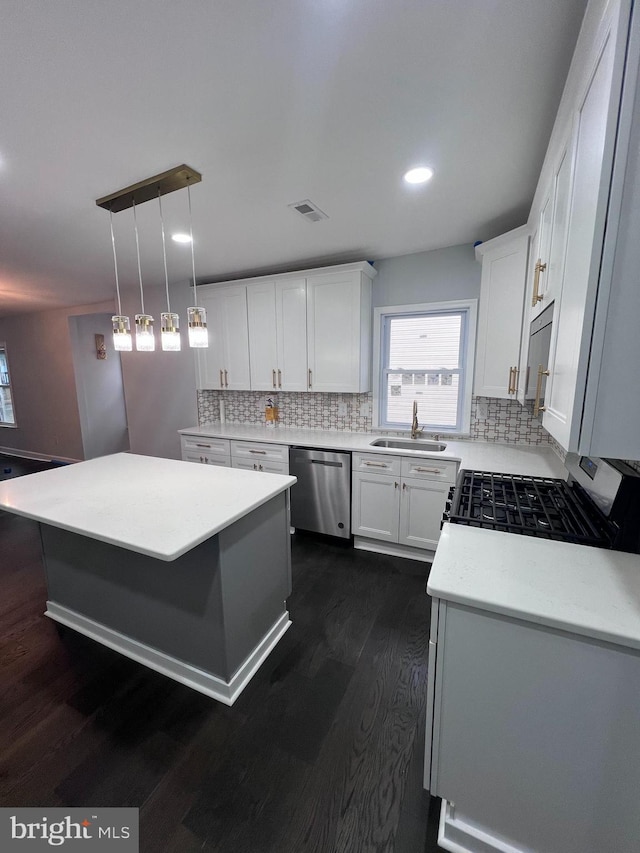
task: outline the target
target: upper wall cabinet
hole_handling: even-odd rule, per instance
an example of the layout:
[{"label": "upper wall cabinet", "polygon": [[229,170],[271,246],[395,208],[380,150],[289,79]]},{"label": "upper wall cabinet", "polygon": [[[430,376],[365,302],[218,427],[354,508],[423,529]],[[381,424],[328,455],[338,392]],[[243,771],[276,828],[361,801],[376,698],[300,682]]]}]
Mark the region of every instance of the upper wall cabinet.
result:
[{"label": "upper wall cabinet", "polygon": [[[596,312],[606,315],[605,282],[601,278],[605,228],[610,198],[620,100],[629,22],[629,2],[611,2],[600,19],[588,46],[581,55],[581,72],[572,111],[572,141],[568,149],[566,176],[558,174],[557,181],[567,211],[562,213],[564,244],[557,254],[557,285],[543,425],[565,450],[592,454],[593,448],[589,437],[590,425],[585,419],[585,396],[588,385],[599,384],[598,375],[592,371],[594,357],[599,361],[602,348],[592,337]],[[618,455],[618,447],[603,440],[600,451],[611,456]],[[613,420],[620,417],[624,401],[621,397],[617,411],[608,413]],[[634,426],[636,452],[640,450],[638,422]],[[613,247],[616,238],[609,228]],[[636,91],[635,73],[631,82]]]},{"label": "upper wall cabinet", "polygon": [[307,279],[308,386],[310,391],[321,392],[360,392],[369,390],[371,353],[371,278],[359,270],[314,275]]},{"label": "upper wall cabinet", "polygon": [[210,290],[204,287],[200,293],[200,300],[207,313],[207,322],[209,334],[209,348],[197,350],[199,387],[205,389],[248,390],[250,384],[246,286],[242,285],[234,285]]},{"label": "upper wall cabinet", "polygon": [[267,281],[249,286],[247,290],[251,389],[269,391],[307,391],[306,288],[306,278]]},{"label": "upper wall cabinet", "polygon": [[237,390],[355,392],[369,390],[370,381],[371,281],[377,272],[366,262],[284,274],[280,276],[249,279],[231,284],[202,286],[200,290],[203,306],[207,309],[210,334],[210,347],[198,352],[200,388]]},{"label": "upper wall cabinet", "polygon": [[479,245],[476,249],[476,256],[482,263],[482,269],[474,391],[474,395],[510,399],[516,396],[520,379],[520,352],[529,241],[528,227],[524,226],[495,239]]}]

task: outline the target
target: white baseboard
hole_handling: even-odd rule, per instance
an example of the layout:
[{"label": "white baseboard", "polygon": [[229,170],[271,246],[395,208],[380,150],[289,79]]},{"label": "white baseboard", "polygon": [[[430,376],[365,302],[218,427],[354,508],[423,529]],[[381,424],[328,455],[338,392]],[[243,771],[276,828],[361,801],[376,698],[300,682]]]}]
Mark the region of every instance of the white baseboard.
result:
[{"label": "white baseboard", "polygon": [[140,642],[54,602],[48,601],[45,615],[136,661],[226,705],[233,705],[258,669],[291,625],[287,610],[280,616],[239,668],[229,682]]},{"label": "white baseboard", "polygon": [[357,549],[362,550],[426,562],[431,563],[434,557],[435,551],[421,549],[394,543],[385,542],[380,540],[375,540],[357,536],[354,536],[353,546]]},{"label": "white baseboard", "polygon": [[452,853],[529,853],[529,851],[522,848],[518,848],[466,822],[461,818],[455,816],[455,808],[447,801],[443,799],[441,808],[438,837],[438,846]]},{"label": "white baseboard", "polygon": [[60,456],[52,456],[48,454],[44,454],[28,451],[21,450],[9,447],[0,447],[0,452],[4,455],[20,458],[31,459],[41,461],[54,462],[58,461],[66,463],[74,463],[82,461],[78,459]]}]

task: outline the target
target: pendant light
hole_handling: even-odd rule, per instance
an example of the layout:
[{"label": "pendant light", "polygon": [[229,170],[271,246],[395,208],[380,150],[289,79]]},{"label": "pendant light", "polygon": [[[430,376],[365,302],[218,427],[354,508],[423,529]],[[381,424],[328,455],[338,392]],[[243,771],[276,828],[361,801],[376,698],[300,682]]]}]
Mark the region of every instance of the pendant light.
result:
[{"label": "pendant light", "polygon": [[116,250],[113,226],[113,214],[110,209],[110,225],[114,264],[116,288],[118,308],[118,314],[112,317],[113,336],[114,348],[117,351],[132,351],[132,342],[129,317],[122,315],[122,311],[118,275]]},{"label": "pendant light", "polygon": [[165,230],[162,210],[161,193],[160,188],[158,190],[158,198],[161,226],[165,280],[167,311],[161,313],[161,346],[163,351],[180,351],[181,347],[181,342],[179,328],[179,314],[171,312],[170,303],[166,250]]},{"label": "pendant light", "polygon": [[155,351],[155,338],[153,328],[154,318],[150,315],[145,313],[139,244],[139,238],[137,225],[136,208],[135,199],[133,199],[132,205],[133,209],[134,225],[136,244],[138,272],[140,291],[141,309],[141,313],[135,315],[136,331],[136,351]]},{"label": "pendant light", "polygon": [[188,325],[189,345],[193,348],[203,348],[208,347],[208,335],[206,319],[206,309],[197,306],[197,296],[193,233],[191,200],[190,193],[190,184],[187,185],[190,230],[193,285],[194,301],[194,306],[187,308],[188,320]]}]

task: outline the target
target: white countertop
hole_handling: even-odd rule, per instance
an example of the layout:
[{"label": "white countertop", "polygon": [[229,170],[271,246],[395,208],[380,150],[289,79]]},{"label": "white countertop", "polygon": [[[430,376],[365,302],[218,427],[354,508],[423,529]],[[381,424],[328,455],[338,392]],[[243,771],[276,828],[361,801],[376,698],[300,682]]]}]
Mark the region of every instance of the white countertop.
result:
[{"label": "white countertop", "polygon": [[616,551],[458,525],[449,523],[444,525],[427,586],[428,593],[435,597],[630,647],[640,650],[640,556]]},{"label": "white countertop", "polygon": [[120,453],[0,482],[0,508],[57,527],[166,561],[172,561],[296,483],[295,477],[247,471],[124,453]]},{"label": "white countertop", "polygon": [[[425,453],[426,457],[453,460],[461,463],[460,467],[469,469],[534,476],[565,477],[566,471],[562,462],[549,445],[538,446],[455,440],[444,437],[440,440],[447,445],[446,451]],[[301,429],[280,426],[269,428],[262,426],[231,423],[213,423],[208,425],[180,430],[179,433],[203,437],[246,440],[359,452],[369,452],[405,456],[413,455],[411,451],[371,446],[371,442],[384,436],[379,434],[329,430]]]}]

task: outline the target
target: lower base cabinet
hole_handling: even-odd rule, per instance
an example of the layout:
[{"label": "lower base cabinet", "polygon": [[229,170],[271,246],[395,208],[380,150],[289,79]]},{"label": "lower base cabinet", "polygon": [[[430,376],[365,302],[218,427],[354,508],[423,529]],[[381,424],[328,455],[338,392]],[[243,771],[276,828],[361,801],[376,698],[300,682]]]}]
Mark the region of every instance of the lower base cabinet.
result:
[{"label": "lower base cabinet", "polygon": [[355,536],[434,551],[440,535],[440,524],[448,492],[455,479],[457,468],[456,463],[425,460],[417,462],[415,458],[393,457],[370,454],[354,454],[354,470],[352,480],[352,531]]},{"label": "lower base cabinet", "polygon": [[443,799],[439,846],[464,853],[637,853],[640,830],[638,795],[640,788],[640,728],[637,717],[640,700],[640,650],[629,648],[433,597],[429,651],[424,788]]}]

